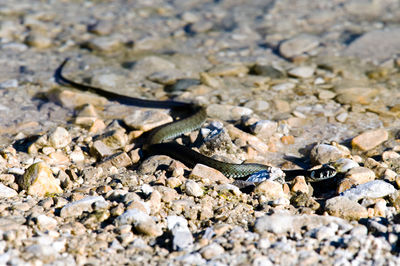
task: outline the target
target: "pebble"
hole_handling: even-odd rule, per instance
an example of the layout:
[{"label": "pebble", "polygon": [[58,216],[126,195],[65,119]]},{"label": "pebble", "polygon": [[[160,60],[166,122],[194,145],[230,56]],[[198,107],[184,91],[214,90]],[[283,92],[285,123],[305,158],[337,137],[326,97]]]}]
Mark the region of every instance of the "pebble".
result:
[{"label": "pebble", "polygon": [[171,117],[167,114],[164,112],[157,110],[150,110],[136,109],[134,112],[123,119],[124,123],[130,127],[130,128],[144,131],[148,131],[156,127],[173,121],[172,117]]},{"label": "pebble", "polygon": [[18,195],[18,194],[15,190],[8,187],[1,183],[0,184],[0,198],[5,198],[14,197]]},{"label": "pebble", "polygon": [[314,146],[312,150],[311,149],[310,158],[311,160],[313,165],[318,165],[325,164],[330,162],[334,162],[345,156],[345,154],[338,148],[332,145],[326,144],[319,144],[315,146]]},{"label": "pebble", "polygon": [[54,230],[58,224],[56,219],[53,218],[45,215],[44,214],[40,214],[42,215],[39,215],[35,218],[36,222],[37,225],[40,230]]},{"label": "pebble", "polygon": [[52,39],[42,34],[36,33],[32,33],[27,36],[25,41],[27,45],[41,49],[49,48],[52,44]]},{"label": "pebble", "polygon": [[213,243],[209,245],[204,247],[200,250],[200,254],[201,254],[203,258],[209,260],[213,258],[221,255],[225,252],[224,248],[220,245],[216,243]]},{"label": "pebble", "polygon": [[288,74],[294,77],[299,78],[308,78],[312,77],[315,71],[315,68],[310,66],[301,66],[299,67],[295,67],[288,71]]},{"label": "pebble", "polygon": [[[103,88],[116,89],[114,88],[123,87],[124,85],[124,78],[123,76],[111,73],[107,73],[109,74],[103,74],[97,75],[93,77],[92,82],[95,86]],[[96,114],[96,113],[92,111],[88,112],[90,110],[82,110],[87,112],[88,114],[92,116]]]},{"label": "pebble", "polygon": [[275,200],[281,198],[286,198],[289,196],[288,195],[284,193],[283,189],[281,184],[277,182],[268,180],[266,180],[258,184],[254,190],[254,193],[257,193],[263,196],[268,200],[270,201]]},{"label": "pebble", "polygon": [[357,184],[363,184],[374,180],[375,178],[375,173],[371,169],[363,167],[353,167],[355,168],[351,168],[346,174],[345,177],[353,179],[356,183]]},{"label": "pebble", "polygon": [[43,162],[39,162],[32,165],[27,168],[24,174],[19,180],[19,184],[22,189],[26,190],[29,195],[39,196],[37,197],[45,196],[46,194],[61,193],[64,191],[61,189],[59,180],[55,179],[49,167]]},{"label": "pebble", "polygon": [[189,178],[196,180],[200,180],[203,184],[207,185],[218,184],[225,184],[230,182],[228,178],[223,175],[222,173],[215,169],[202,164],[196,164],[189,176]]},{"label": "pebble", "polygon": [[361,199],[366,198],[372,199],[381,198],[391,194],[395,192],[396,190],[393,185],[384,181],[380,180],[375,180],[362,184],[358,185],[358,186],[345,191],[341,194],[341,196],[346,197],[351,200],[353,201],[357,201]]},{"label": "pebble", "polygon": [[279,50],[280,54],[286,58],[293,58],[291,57],[302,55],[302,54],[310,51],[315,48],[319,45],[319,40],[314,36],[306,34],[301,34],[285,41],[279,46]]},{"label": "pebble", "polygon": [[267,101],[261,100],[250,100],[243,106],[249,108],[257,112],[261,112],[266,111],[270,109],[270,105]]},{"label": "pebble", "polygon": [[117,51],[122,45],[121,41],[119,39],[114,36],[102,36],[91,39],[87,44],[89,48],[95,51],[104,52],[108,53],[111,52]]},{"label": "pebble", "polygon": [[331,215],[339,217],[348,220],[358,220],[362,218],[366,218],[368,217],[368,213],[367,209],[355,201],[343,196],[337,196],[326,201],[325,210]]},{"label": "pebble", "polygon": [[105,208],[107,208],[108,204],[106,200],[101,196],[88,196],[84,198],[67,204],[63,207],[62,208],[60,212],[60,217],[64,218],[69,217],[74,217],[79,216],[84,212],[91,212],[93,211],[93,207],[95,204],[99,204],[104,205]]},{"label": "pebble", "polygon": [[156,224],[152,218],[147,214],[140,210],[136,209],[129,209],[121,215],[116,218],[115,223],[118,226],[129,224],[132,224],[137,231],[146,235],[153,236],[160,236],[162,233],[160,226]]},{"label": "pebble", "polygon": [[187,195],[197,197],[201,197],[204,193],[204,192],[202,188],[198,183],[192,180],[187,180],[185,184],[185,191]]},{"label": "pebble", "polygon": [[341,158],[339,159],[333,163],[334,168],[340,173],[345,173],[351,169],[354,168],[359,167],[359,164],[353,160],[346,158]]},{"label": "pebble", "polygon": [[384,129],[375,129],[377,130],[372,130],[366,131],[352,139],[351,143],[354,148],[357,148],[363,151],[367,151],[372,149],[379,145],[388,139],[388,132]]},{"label": "pebble", "polygon": [[235,106],[219,104],[210,104],[209,106],[208,104],[206,111],[207,111],[207,115],[211,117],[212,118],[216,118],[227,121],[239,120],[242,116],[248,116],[252,114],[254,112],[250,108]]},{"label": "pebble", "polygon": [[311,193],[310,192],[310,190],[305,180],[305,177],[303,176],[298,176],[294,179],[293,183],[293,187],[292,185],[291,191],[295,193],[299,192],[307,194]]},{"label": "pebble", "polygon": [[191,247],[193,244],[194,239],[188,227],[188,224],[186,219],[180,216],[167,216],[167,224],[168,230],[170,230],[173,236],[172,245],[173,250],[180,251],[185,250]]},{"label": "pebble", "polygon": [[128,137],[125,133],[125,130],[121,129],[117,128],[119,129],[109,131],[105,133],[101,136],[99,138],[103,143],[111,149],[115,150],[118,149],[125,147],[128,141]]},{"label": "pebble", "polygon": [[271,89],[275,91],[286,91],[294,89],[297,86],[294,83],[290,82],[282,82],[284,83],[280,83],[272,86]]},{"label": "pebble", "polygon": [[55,148],[56,149],[63,148],[70,144],[71,140],[71,137],[69,133],[65,128],[61,127],[58,127],[49,135],[48,140],[51,146]]},{"label": "pebble", "polygon": [[85,93],[66,90],[54,90],[49,92],[47,96],[50,100],[66,108],[75,109],[75,108],[89,104],[96,106],[103,106],[107,103],[107,99],[103,97],[93,94],[89,94]]},{"label": "pebble", "polygon": [[245,66],[241,64],[231,64],[227,65],[221,64],[222,65],[218,65],[208,70],[208,74],[212,76],[238,76],[247,74],[248,70],[249,69]]},{"label": "pebble", "polygon": [[250,130],[260,138],[265,140],[272,136],[275,132],[276,133],[278,127],[278,123],[274,121],[268,120],[260,120],[258,121],[252,125],[251,124]]}]

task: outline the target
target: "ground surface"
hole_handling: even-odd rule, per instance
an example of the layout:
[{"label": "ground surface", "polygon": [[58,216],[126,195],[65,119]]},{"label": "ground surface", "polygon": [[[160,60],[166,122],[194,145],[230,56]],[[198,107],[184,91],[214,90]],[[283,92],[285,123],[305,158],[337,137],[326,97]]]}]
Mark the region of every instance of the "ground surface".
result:
[{"label": "ground surface", "polygon": [[[399,159],[400,69],[400,4],[397,0],[307,1],[152,1],[23,1],[1,0],[0,8],[0,264],[18,265],[129,264],[157,264],[263,265],[354,264],[395,265],[399,263],[400,235]],[[177,140],[215,158],[232,162],[256,162],[286,168],[307,167],[332,162],[341,175],[330,183],[307,184],[302,176],[287,184],[267,181],[241,191],[220,173],[200,165],[192,169],[166,156],[142,157],[143,132],[171,120],[167,110],[151,110],[124,105],[90,94],[85,94],[57,83],[54,76],[55,70],[67,56],[71,59],[64,72],[69,78],[130,96],[161,100],[170,99],[194,102],[206,106],[209,118],[201,130],[187,134]]]}]

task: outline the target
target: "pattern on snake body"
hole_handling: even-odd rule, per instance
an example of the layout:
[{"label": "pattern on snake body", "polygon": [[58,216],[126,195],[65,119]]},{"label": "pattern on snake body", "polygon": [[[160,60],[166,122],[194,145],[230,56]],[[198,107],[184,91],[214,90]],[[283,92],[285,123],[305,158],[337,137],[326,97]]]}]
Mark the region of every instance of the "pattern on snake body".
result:
[{"label": "pattern on snake body", "polygon": [[[258,172],[263,171],[271,172],[271,166],[254,163],[250,163],[236,164],[219,161],[201,154],[187,147],[171,142],[163,142],[169,139],[172,139],[180,135],[200,128],[207,118],[207,114],[205,108],[194,104],[175,101],[163,101],[142,99],[118,94],[99,88],[79,83],[65,77],[62,72],[69,59],[67,57],[55,71],[55,77],[58,82],[75,88],[84,91],[88,91],[126,105],[132,105],[140,107],[163,108],[185,111],[191,113],[188,117],[160,126],[152,130],[143,147],[144,150],[153,154],[162,154],[167,155],[182,162],[188,166],[193,168],[197,162],[216,169],[223,173],[226,177],[231,177],[235,179],[244,179]],[[320,168],[307,170],[302,169],[298,170],[283,170],[286,176],[284,180],[288,181],[299,175],[305,176],[307,181],[312,182],[318,182],[335,177],[337,171],[332,167],[327,165]]]}]

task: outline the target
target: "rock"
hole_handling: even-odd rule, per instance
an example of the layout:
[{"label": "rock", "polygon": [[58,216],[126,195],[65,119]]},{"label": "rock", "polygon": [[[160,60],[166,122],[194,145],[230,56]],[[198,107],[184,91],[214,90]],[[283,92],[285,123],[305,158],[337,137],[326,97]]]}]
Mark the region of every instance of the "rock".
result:
[{"label": "rock", "polygon": [[259,64],[255,64],[251,70],[256,74],[258,75],[265,76],[275,79],[279,79],[285,77],[285,72],[271,65]]},{"label": "rock", "polygon": [[[337,94],[329,90],[319,90],[318,94],[318,98],[322,100],[326,100],[333,99],[336,95]],[[344,121],[339,121],[341,120],[337,119],[338,121],[343,122],[344,122],[345,118],[344,120],[342,119],[340,119]],[[341,114],[345,114],[347,113],[343,113]]]},{"label": "rock", "polygon": [[206,185],[219,184],[225,184],[230,182],[228,178],[223,175],[222,173],[215,169],[204,165],[202,164],[196,164],[189,176],[192,179],[201,181],[202,183]]},{"label": "rock", "polygon": [[375,179],[375,173],[371,169],[363,167],[353,167],[355,168],[352,168],[346,173],[345,177],[353,179],[356,183],[357,184],[363,184],[371,181]]},{"label": "rock", "polygon": [[380,180],[375,180],[362,184],[361,184],[354,188],[349,189],[340,194],[342,195],[340,196],[346,197],[351,200],[353,201],[357,201],[364,198],[368,198],[372,199],[381,198],[386,196],[395,192],[396,190],[393,185],[384,181]]},{"label": "rock", "polygon": [[305,177],[303,176],[297,176],[294,180],[293,187],[292,185],[291,191],[295,193],[301,192],[302,193],[309,194],[309,188],[305,180]]},{"label": "rock", "polygon": [[95,51],[104,52],[113,52],[119,49],[122,45],[121,41],[117,38],[114,36],[101,36],[92,39],[87,43],[88,47]]},{"label": "rock", "polygon": [[61,127],[57,127],[49,136],[49,140],[50,145],[56,149],[63,148],[67,146],[71,141],[71,137],[66,129]]},{"label": "rock", "polygon": [[43,162],[39,162],[34,164],[27,168],[23,176],[20,178],[19,183],[22,189],[26,190],[29,195],[39,196],[45,196],[46,194],[61,193],[64,191],[61,189],[59,180],[55,179],[49,167]]},{"label": "rock", "polygon": [[324,144],[319,144],[315,146],[314,146],[310,154],[310,158],[313,165],[318,165],[325,164],[327,163],[336,161],[341,158],[345,156],[345,154],[338,148],[332,145]]},{"label": "rock", "polygon": [[111,73],[107,73],[109,74],[105,74],[95,75],[92,80],[92,85],[93,83],[95,87],[96,86],[101,88],[105,88],[112,89],[124,87],[124,81],[125,81],[123,76]]},{"label": "rock", "polygon": [[38,33],[30,33],[26,38],[25,42],[27,45],[41,49],[49,48],[52,44],[52,39],[49,37],[45,35]]},{"label": "rock", "polygon": [[56,228],[57,224],[57,220],[48,216],[42,214],[40,215],[39,215],[35,218],[38,228],[43,231],[48,230],[52,230]]},{"label": "rock", "polygon": [[278,123],[274,121],[268,120],[260,120],[250,126],[251,131],[255,134],[260,138],[266,140],[273,135],[276,131],[278,127]]},{"label": "rock", "polygon": [[117,168],[126,167],[132,164],[132,162],[128,154],[124,152],[119,152],[109,157],[104,161],[98,164],[97,166],[102,168],[104,169],[108,169],[113,166]]},{"label": "rock", "polygon": [[262,100],[249,100],[244,106],[244,107],[249,108],[257,112],[261,112],[269,110],[270,106],[271,105],[267,102]]},{"label": "rock", "polygon": [[284,193],[283,189],[281,184],[277,182],[268,180],[266,180],[258,184],[254,190],[254,193],[260,194],[266,197],[269,201],[275,200],[281,198],[286,198],[289,196],[288,195]]},{"label": "rock", "polygon": [[341,158],[339,159],[333,163],[333,167],[340,173],[345,173],[351,169],[357,167],[359,167],[359,164],[356,162],[350,159],[346,158]]},{"label": "rock", "polygon": [[213,117],[211,118],[216,118],[227,121],[238,120],[243,116],[248,116],[252,114],[254,112],[250,109],[245,107],[234,106],[230,105],[216,104],[210,104],[206,109],[208,116]]},{"label": "rock", "polygon": [[171,117],[167,114],[166,113],[159,110],[149,110],[137,109],[131,114],[124,118],[124,123],[130,127],[134,129],[145,131],[148,131],[156,127],[173,121],[172,117]]},{"label": "rock", "polygon": [[210,76],[238,76],[247,74],[248,70],[249,69],[245,66],[241,64],[231,64],[227,65],[221,64],[214,67],[207,71]]},{"label": "rock", "polygon": [[152,218],[147,214],[137,209],[129,209],[121,215],[116,218],[115,223],[118,227],[119,226],[127,224],[133,224],[134,228],[139,232],[150,236],[160,236],[162,233],[160,226],[156,224]]},{"label": "rock", "polygon": [[340,218],[327,216],[309,215],[292,215],[284,213],[277,213],[270,215],[265,215],[258,218],[255,223],[254,228],[255,232],[263,235],[269,232],[276,234],[285,234],[289,232],[298,232],[302,228],[306,226],[308,230],[325,225],[333,223],[337,224],[341,227],[345,227],[349,224]]},{"label": "rock", "polygon": [[378,130],[374,130],[366,131],[356,137],[352,139],[352,146],[359,149],[363,151],[367,151],[372,149],[379,145],[388,139],[388,132],[384,129],[376,129]]},{"label": "rock", "polygon": [[125,147],[128,141],[128,137],[123,129],[115,129],[117,130],[112,130],[107,132],[100,137],[99,140],[100,140],[106,145],[110,148],[116,150],[114,149],[119,149]]},{"label": "rock", "polygon": [[366,218],[368,217],[368,213],[367,209],[356,202],[346,197],[341,196],[337,196],[326,201],[325,210],[331,215],[345,219],[350,220],[358,220],[362,218]]},{"label": "rock", "polygon": [[0,198],[7,198],[17,196],[18,194],[15,190],[10,188],[6,186],[1,183],[0,184]]},{"label": "rock", "polygon": [[168,230],[170,230],[173,236],[172,245],[173,250],[181,251],[190,248],[193,244],[193,237],[188,227],[188,224],[186,219],[180,216],[168,216],[167,219],[167,224]]},{"label": "rock", "polygon": [[290,82],[282,82],[284,83],[280,83],[272,86],[271,89],[275,91],[287,91],[295,88],[296,85],[294,83]]},{"label": "rock", "polygon": [[60,213],[60,217],[64,218],[69,217],[75,217],[79,216],[84,212],[92,212],[95,204],[101,205],[105,208],[107,208],[108,204],[106,200],[101,196],[88,196],[84,198],[67,204],[61,209]]},{"label": "rock", "polygon": [[365,59],[367,58],[376,62],[381,63],[389,59],[393,58],[393,55],[397,53],[400,49],[400,28],[389,28],[387,29],[374,30],[364,34],[351,43],[343,53],[346,56],[353,56]]},{"label": "rock", "polygon": [[200,185],[194,181],[192,180],[187,180],[185,184],[185,191],[187,195],[197,197],[201,197],[204,193],[204,192]]},{"label": "rock", "polygon": [[223,185],[219,185],[215,186],[215,190],[220,193],[228,193],[226,192],[232,193],[237,196],[240,196],[242,193],[238,187],[234,185],[230,184],[221,184]]},{"label": "rock", "polygon": [[279,46],[279,50],[280,54],[286,58],[292,58],[292,57],[301,55],[317,47],[319,44],[317,37],[311,35],[303,34],[302,34],[290,39],[289,39],[285,41]]},{"label": "rock", "polygon": [[306,66],[301,66],[299,67],[295,67],[288,71],[288,74],[294,77],[299,78],[309,78],[313,76],[315,69],[314,67]]},{"label": "rock", "polygon": [[209,245],[204,247],[200,250],[200,254],[201,254],[203,258],[208,260],[223,254],[225,252],[224,248],[220,245],[216,243],[213,243]]},{"label": "rock", "polygon": [[48,97],[50,100],[66,108],[74,109],[77,107],[83,106],[89,104],[96,106],[103,106],[107,103],[107,99],[103,97],[92,94],[85,93],[66,90],[53,90],[49,92]]},{"label": "rock", "polygon": [[175,64],[167,60],[160,57],[154,56],[148,56],[146,57],[141,59],[137,61],[134,65],[134,71],[139,73],[137,74],[140,74],[149,75],[155,72],[166,71],[175,68]]},{"label": "rock", "polygon": [[101,141],[100,140],[96,140],[90,148],[90,151],[91,155],[96,157],[99,159],[101,159],[109,156],[113,154],[113,150],[108,146]]}]

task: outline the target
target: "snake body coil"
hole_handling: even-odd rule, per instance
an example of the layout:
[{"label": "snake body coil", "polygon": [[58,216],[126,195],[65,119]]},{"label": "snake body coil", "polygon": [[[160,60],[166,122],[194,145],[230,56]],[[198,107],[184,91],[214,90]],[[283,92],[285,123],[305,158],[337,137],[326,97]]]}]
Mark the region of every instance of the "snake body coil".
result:
[{"label": "snake body coil", "polygon": [[[89,91],[124,104],[144,107],[177,109],[185,111],[191,111],[191,115],[183,119],[166,124],[152,130],[143,147],[145,150],[153,154],[165,154],[183,162],[190,167],[194,167],[195,164],[200,163],[216,169],[223,173],[225,176],[237,179],[242,179],[261,171],[270,171],[272,167],[265,165],[253,163],[236,164],[219,161],[201,154],[191,149],[173,142],[164,142],[165,140],[174,138],[180,135],[200,128],[208,116],[204,108],[193,104],[174,101],[161,101],[141,99],[122,95],[87,85],[78,83],[63,76],[62,71],[68,60],[67,58],[57,69],[55,73],[55,78],[60,82],[84,91]],[[337,173],[331,166],[326,166],[315,170],[284,170],[286,176],[286,180],[290,180],[299,175],[304,175],[308,181],[313,182],[320,181],[334,177]]]}]

